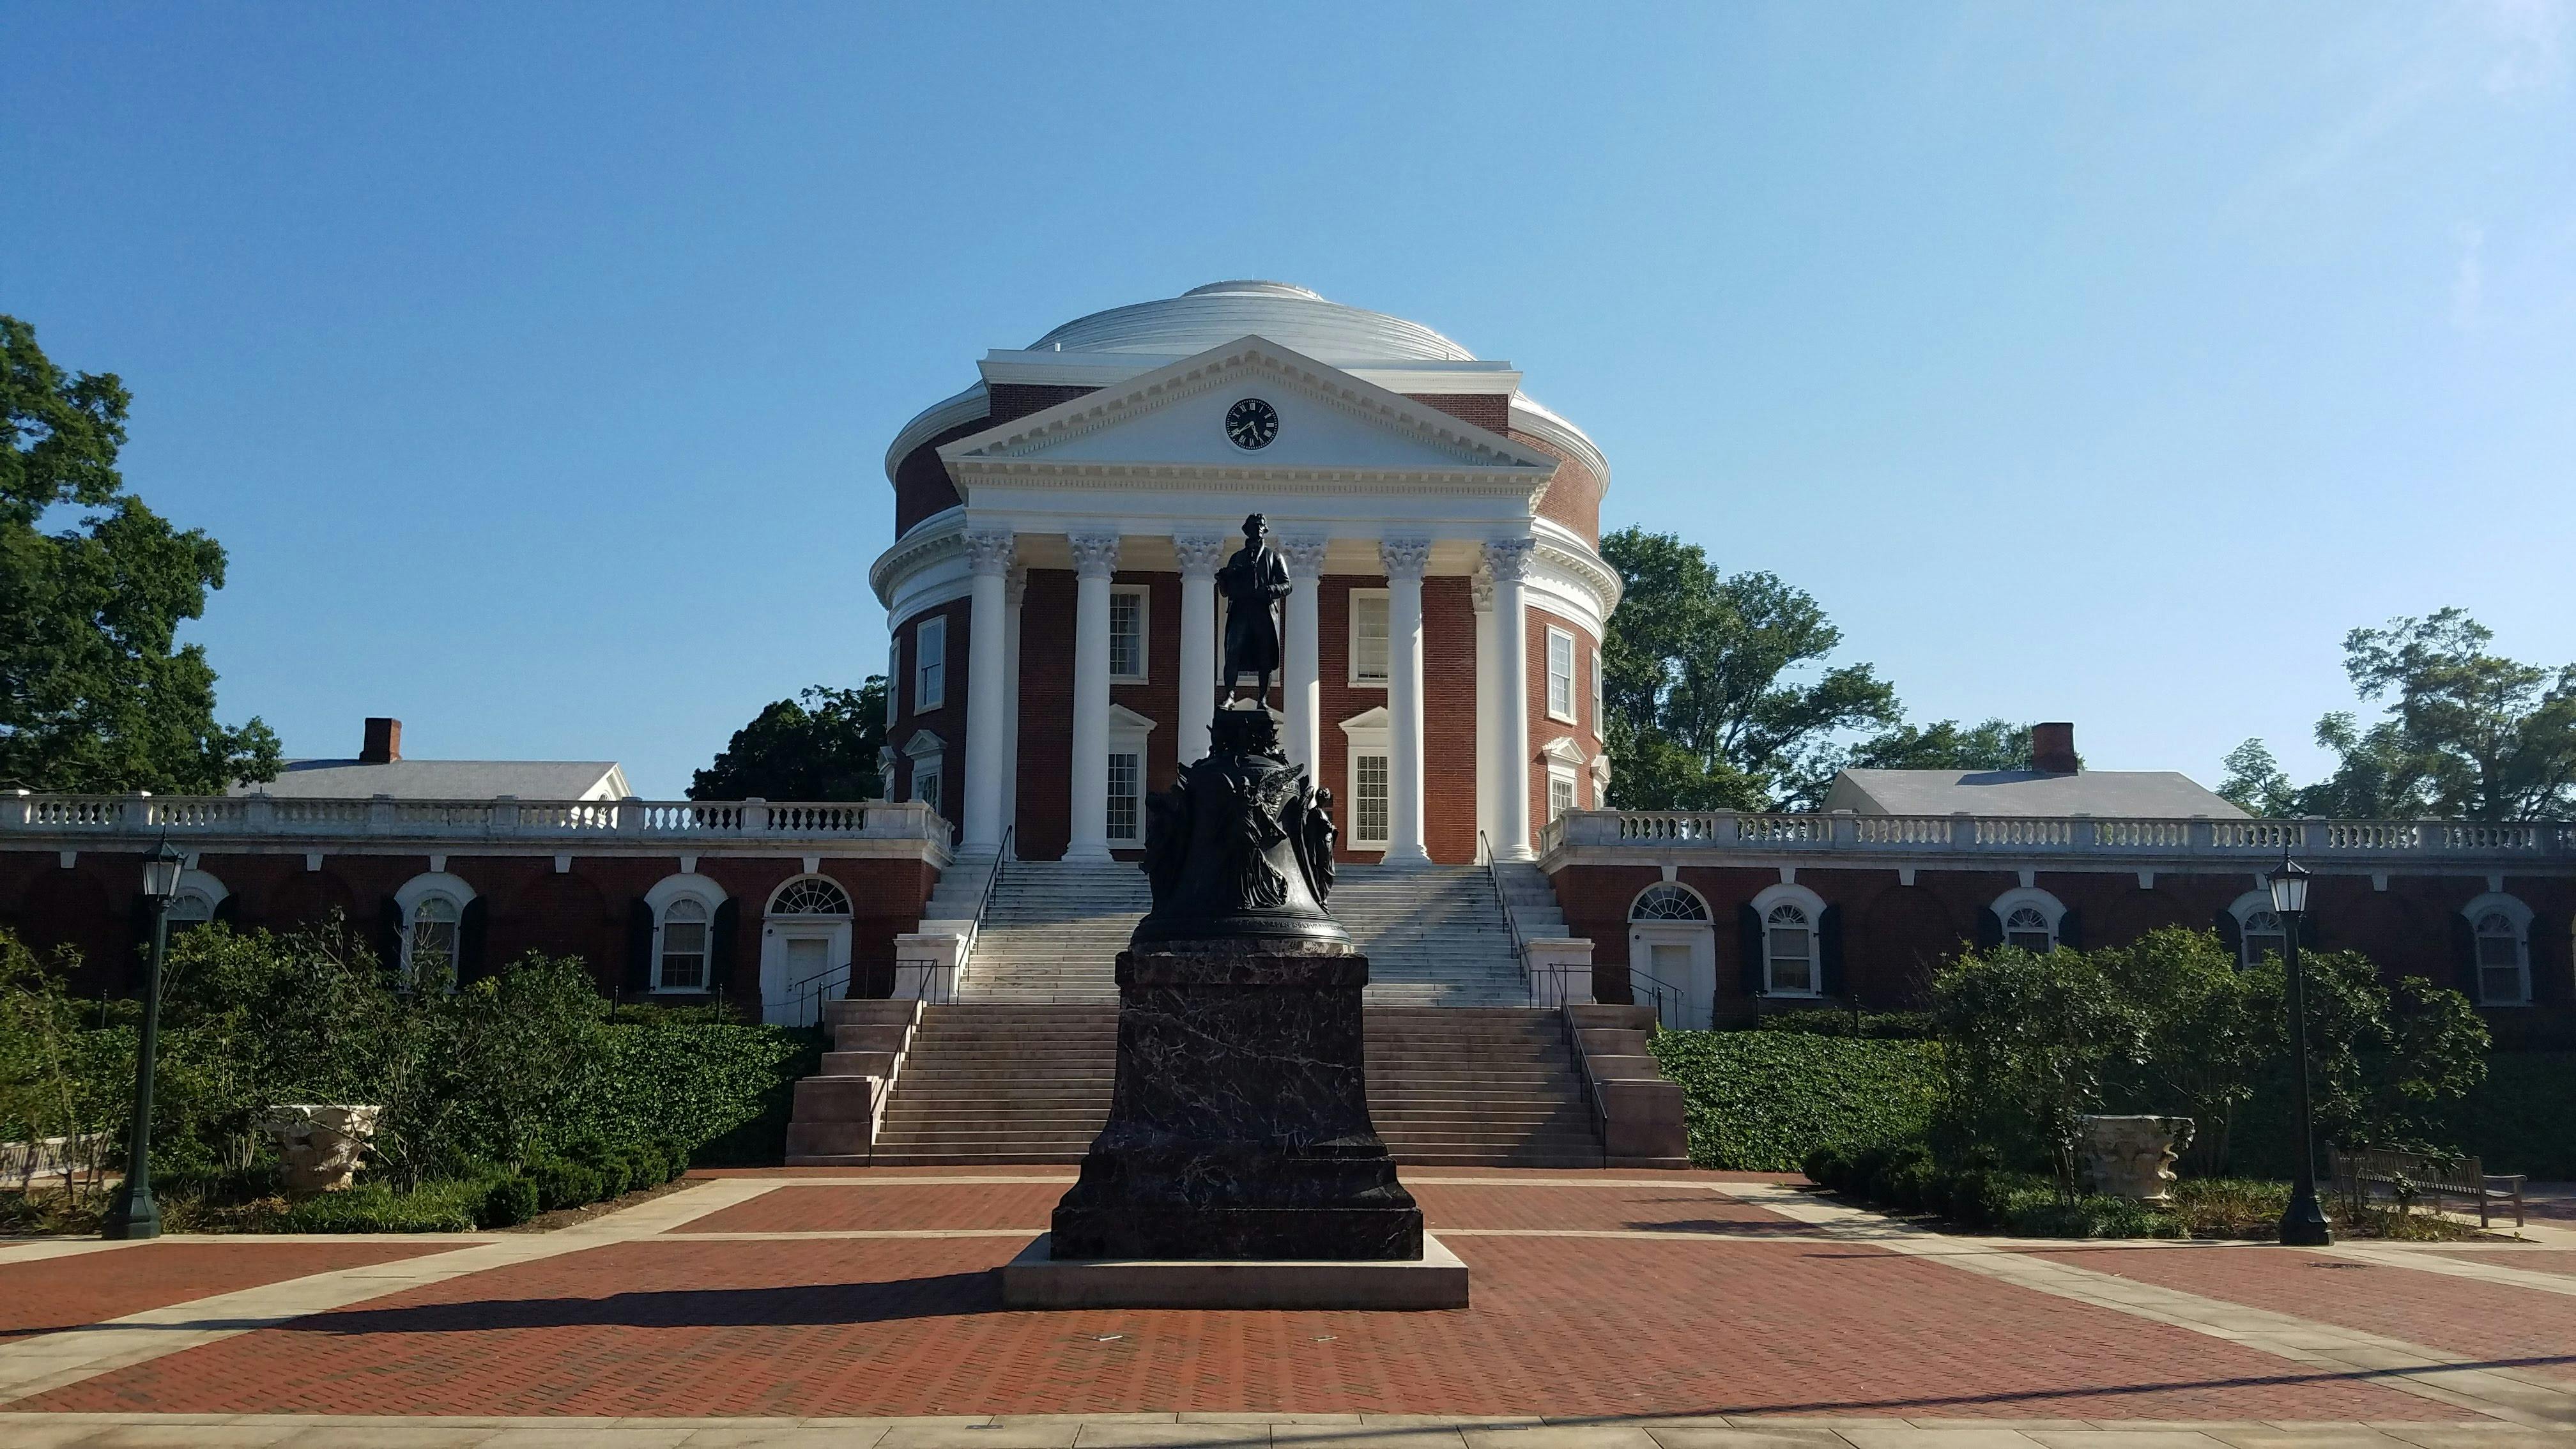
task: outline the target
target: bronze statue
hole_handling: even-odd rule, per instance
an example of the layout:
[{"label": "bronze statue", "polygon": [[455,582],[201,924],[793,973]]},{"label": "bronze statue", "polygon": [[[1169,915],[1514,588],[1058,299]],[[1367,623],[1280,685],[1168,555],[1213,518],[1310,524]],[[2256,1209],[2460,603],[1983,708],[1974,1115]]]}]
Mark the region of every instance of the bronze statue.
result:
[{"label": "bronze statue", "polygon": [[1254,700],[1266,706],[1272,674],[1279,669],[1282,657],[1280,633],[1271,610],[1292,591],[1284,559],[1265,542],[1266,518],[1257,512],[1244,520],[1245,543],[1216,574],[1216,584],[1229,605],[1224,637],[1223,670],[1219,684],[1219,704],[1231,702],[1241,674],[1256,673],[1259,683]]}]

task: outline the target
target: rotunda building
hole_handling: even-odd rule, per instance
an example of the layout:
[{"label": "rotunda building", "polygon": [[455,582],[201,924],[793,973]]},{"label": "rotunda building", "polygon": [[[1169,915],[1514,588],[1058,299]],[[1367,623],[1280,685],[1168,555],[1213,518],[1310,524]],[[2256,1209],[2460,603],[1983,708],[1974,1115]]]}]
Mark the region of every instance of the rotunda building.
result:
[{"label": "rotunda building", "polygon": [[1607,461],[1583,431],[1526,395],[1512,363],[1481,359],[1433,328],[1270,281],[1228,281],[1071,320],[1023,348],[987,351],[972,385],[916,414],[886,450],[898,537],[870,571],[891,626],[887,790],[956,822],[960,853],[1100,861],[1141,849],[1145,799],[1206,750],[1224,623],[1214,576],[1260,513],[1297,586],[1283,610],[1284,666],[1269,695],[1290,755],[1331,792],[1346,857],[1395,864],[1529,858],[1538,828],[1555,813],[1599,806],[1608,777],[1600,736],[1600,644],[1619,584],[1596,550]]}]

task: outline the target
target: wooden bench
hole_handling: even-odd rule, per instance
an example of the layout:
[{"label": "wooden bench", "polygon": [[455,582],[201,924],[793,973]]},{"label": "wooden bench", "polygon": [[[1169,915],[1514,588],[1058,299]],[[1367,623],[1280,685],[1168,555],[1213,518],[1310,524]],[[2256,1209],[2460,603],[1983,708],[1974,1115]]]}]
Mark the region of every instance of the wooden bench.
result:
[{"label": "wooden bench", "polygon": [[2403,1206],[2429,1198],[2438,1210],[2445,1199],[2473,1203],[2483,1229],[2500,1208],[2509,1204],[2516,1227],[2524,1226],[2524,1175],[2488,1175],[2477,1157],[2447,1157],[2364,1148],[2348,1152],[2327,1145],[2329,1175],[2338,1191],[2356,1206],[2367,1203],[2378,1190]]}]

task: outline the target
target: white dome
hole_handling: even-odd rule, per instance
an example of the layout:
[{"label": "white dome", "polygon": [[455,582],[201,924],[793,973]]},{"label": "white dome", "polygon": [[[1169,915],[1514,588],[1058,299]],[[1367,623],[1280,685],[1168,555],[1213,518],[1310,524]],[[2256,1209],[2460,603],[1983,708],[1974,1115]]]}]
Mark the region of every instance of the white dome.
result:
[{"label": "white dome", "polygon": [[1275,281],[1235,280],[1205,284],[1176,297],[1105,310],[1065,323],[1031,344],[1031,351],[1134,353],[1168,356],[1189,355],[1254,334],[1334,366],[1400,360],[1474,361],[1474,354],[1432,329],[1404,319],[1328,301],[1309,289]]}]

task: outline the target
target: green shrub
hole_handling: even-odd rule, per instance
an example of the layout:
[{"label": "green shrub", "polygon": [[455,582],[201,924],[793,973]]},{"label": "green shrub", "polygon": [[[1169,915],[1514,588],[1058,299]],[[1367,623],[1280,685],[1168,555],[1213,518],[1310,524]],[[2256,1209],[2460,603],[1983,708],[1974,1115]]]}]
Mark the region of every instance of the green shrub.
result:
[{"label": "green shrub", "polygon": [[478,1181],[428,1183],[409,1192],[397,1192],[383,1182],[365,1182],[344,1191],[322,1194],[294,1204],[274,1222],[277,1231],[295,1233],[423,1233],[472,1231],[476,1226],[475,1210],[487,1189]]},{"label": "green shrub", "polygon": [[1808,1152],[1821,1146],[1858,1147],[1894,1139],[1921,1139],[1929,1121],[1935,1095],[1936,1043],[1823,1036],[1791,1031],[1667,1031],[1656,1034],[1649,1046],[1664,1074],[1685,1088],[1690,1156],[1699,1167],[1759,1171],[1799,1171]]},{"label": "green shrub", "polygon": [[528,1172],[536,1185],[541,1210],[556,1211],[585,1205],[602,1197],[602,1178],[595,1169],[567,1158],[540,1157],[531,1161]]},{"label": "green shrub", "polygon": [[2576,1098],[2576,1052],[2497,1052],[2488,1059],[2488,1078],[2446,1114],[2448,1131],[2466,1152],[2479,1156],[2487,1173],[2522,1173],[2536,1180],[2576,1180],[2576,1114],[2566,1109]]},{"label": "green shrub", "polygon": [[1878,1159],[1867,1180],[1866,1189],[1870,1198],[1910,1211],[1920,1210],[1922,1178],[1934,1169],[1929,1149],[1918,1141],[1890,1145]]},{"label": "green shrub", "polygon": [[1934,1035],[1930,1014],[1915,1011],[1854,1014],[1845,1011],[1817,1008],[1779,1012],[1759,1018],[1754,1029],[1800,1034],[1870,1038],[1920,1040]]},{"label": "green shrub", "polygon": [[540,1198],[537,1183],[525,1175],[513,1174],[494,1181],[486,1193],[476,1215],[479,1226],[487,1228],[515,1226],[533,1219],[540,1210]]},{"label": "green shrub", "polygon": [[2014,1236],[2076,1238],[2168,1238],[2184,1236],[2180,1221],[2128,1199],[2087,1194],[2068,1201],[2047,1188],[2021,1190],[2013,1194],[2002,1216],[2003,1226]]}]

